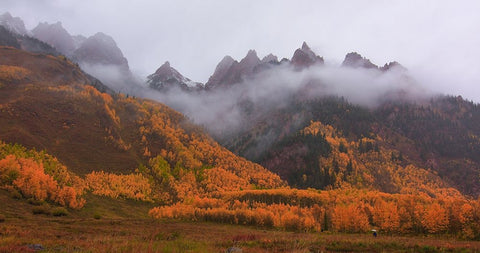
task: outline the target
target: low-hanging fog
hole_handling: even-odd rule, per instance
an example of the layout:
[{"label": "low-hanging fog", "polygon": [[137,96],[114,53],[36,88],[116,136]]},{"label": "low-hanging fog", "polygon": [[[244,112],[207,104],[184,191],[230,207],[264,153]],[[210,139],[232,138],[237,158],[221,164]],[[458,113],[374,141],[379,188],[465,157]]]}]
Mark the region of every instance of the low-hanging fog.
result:
[{"label": "low-hanging fog", "polygon": [[205,126],[213,135],[220,136],[226,133],[233,133],[251,125],[245,120],[252,120],[251,114],[248,118],[245,110],[255,110],[254,114],[261,114],[288,106],[292,106],[293,99],[304,101],[327,96],[335,96],[342,97],[352,103],[371,108],[375,107],[386,100],[417,100],[433,95],[432,92],[422,87],[408,75],[408,70],[398,67],[394,67],[387,71],[375,69],[355,68],[336,66],[315,65],[300,71],[288,64],[283,64],[258,73],[253,77],[228,87],[220,87],[206,91],[186,91],[179,89],[171,89],[165,92],[160,92],[149,90],[138,95],[162,102],[183,113],[196,123]]}]

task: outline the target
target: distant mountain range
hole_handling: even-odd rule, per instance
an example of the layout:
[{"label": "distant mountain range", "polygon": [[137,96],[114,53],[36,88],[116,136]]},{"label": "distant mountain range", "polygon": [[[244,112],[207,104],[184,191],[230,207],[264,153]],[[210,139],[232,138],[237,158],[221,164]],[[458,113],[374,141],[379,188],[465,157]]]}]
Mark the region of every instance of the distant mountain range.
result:
[{"label": "distant mountain range", "polygon": [[134,93],[139,82],[131,72],[129,67],[128,62],[112,37],[100,32],[88,37],[81,35],[72,36],[62,25],[60,21],[51,25],[45,22],[39,24],[29,32],[22,21],[19,17],[13,17],[7,12],[0,16],[0,22],[2,38],[15,38],[9,43],[1,43],[1,45],[9,45],[29,51],[56,55],[61,54],[71,59],[76,62],[85,70],[92,75],[97,76],[112,89],[126,93]]},{"label": "distant mountain range", "polygon": [[[261,59],[258,56],[255,50],[249,50],[246,56],[238,62],[230,56],[225,56],[218,64],[214,72],[206,83],[193,82],[188,78],[182,75],[167,62],[163,65],[153,74],[148,77],[148,86],[164,92],[169,89],[179,88],[184,91],[189,90],[212,90],[218,88],[223,88],[246,81],[263,71],[268,70],[280,65],[284,65],[291,66],[294,70],[299,71],[314,66],[325,66],[324,59],[313,52],[305,41],[300,48],[296,49],[291,59],[283,58],[280,62],[277,56],[270,54]],[[347,54],[341,66],[351,68],[356,68],[373,69],[383,71],[387,71],[393,68],[402,70],[406,70],[402,65],[397,62],[386,63],[383,67],[379,67],[371,62],[367,59],[356,52],[352,52]]]}]

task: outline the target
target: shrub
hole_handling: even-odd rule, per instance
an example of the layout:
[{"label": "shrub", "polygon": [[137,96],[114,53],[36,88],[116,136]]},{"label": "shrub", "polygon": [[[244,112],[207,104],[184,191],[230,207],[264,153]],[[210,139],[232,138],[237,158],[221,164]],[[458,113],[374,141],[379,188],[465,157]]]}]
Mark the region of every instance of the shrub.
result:
[{"label": "shrub", "polygon": [[97,220],[102,218],[103,217],[99,214],[97,213],[96,212],[93,216],[94,219],[98,219]]},{"label": "shrub", "polygon": [[14,189],[13,188],[10,192],[10,196],[14,199],[22,199],[23,196],[22,195],[20,192]]},{"label": "shrub", "polygon": [[69,213],[66,208],[62,207],[57,207],[53,209],[52,208],[51,214],[54,216],[67,216]]},{"label": "shrub", "polygon": [[36,206],[32,208],[32,213],[36,215],[37,214],[41,214],[50,215],[50,207],[47,205],[42,205],[40,206]]},{"label": "shrub", "polygon": [[35,206],[40,206],[45,204],[45,201],[43,200],[38,200],[33,198],[29,198],[31,199],[28,199],[28,203]]}]

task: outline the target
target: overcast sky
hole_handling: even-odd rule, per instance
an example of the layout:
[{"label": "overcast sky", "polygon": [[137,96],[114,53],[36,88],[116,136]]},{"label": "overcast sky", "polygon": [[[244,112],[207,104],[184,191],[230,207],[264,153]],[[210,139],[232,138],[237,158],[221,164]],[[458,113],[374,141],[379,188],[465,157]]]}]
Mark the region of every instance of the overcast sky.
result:
[{"label": "overcast sky", "polygon": [[462,96],[480,102],[480,1],[400,0],[339,1],[301,0],[291,1],[269,0],[247,0],[237,1],[215,0],[37,0],[0,0],[0,12],[9,11],[12,15],[22,17],[28,29],[32,29],[41,21],[51,22],[61,21],[64,27],[73,35],[80,34],[88,36],[101,31],[113,37],[129,61],[131,69],[144,76],[153,72],[166,61],[186,76],[195,81],[205,82],[213,72],[216,65],[226,54],[238,60],[244,57],[249,49],[255,49],[260,58],[271,52],[281,58],[290,58],[297,47],[305,40],[316,53],[325,58],[327,64],[340,64],[347,52],[357,51],[379,66],[390,61],[398,61],[410,70],[418,80],[439,91]]}]

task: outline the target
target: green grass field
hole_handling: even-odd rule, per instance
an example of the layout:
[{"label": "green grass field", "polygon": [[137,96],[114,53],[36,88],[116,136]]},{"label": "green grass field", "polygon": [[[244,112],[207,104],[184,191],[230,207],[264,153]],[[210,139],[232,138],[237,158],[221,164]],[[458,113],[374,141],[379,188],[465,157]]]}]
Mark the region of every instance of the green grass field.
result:
[{"label": "green grass field", "polygon": [[[480,241],[463,241],[449,237],[396,236],[380,235],[376,238],[368,234],[345,234],[325,232],[321,233],[302,233],[277,230],[267,230],[251,227],[201,222],[197,223],[166,220],[153,220],[146,215],[152,204],[134,201],[103,198],[90,195],[86,207],[79,211],[69,210],[67,215],[55,216],[51,213],[56,207],[38,203],[30,203],[26,200],[15,200],[6,192],[0,190],[0,252],[31,252],[34,244],[43,248],[40,252],[223,252],[230,247],[239,247],[245,252],[480,252]],[[45,211],[38,214],[32,213],[40,207]]]}]

